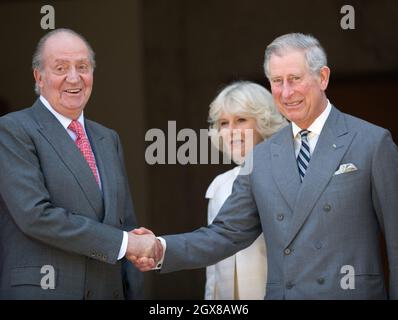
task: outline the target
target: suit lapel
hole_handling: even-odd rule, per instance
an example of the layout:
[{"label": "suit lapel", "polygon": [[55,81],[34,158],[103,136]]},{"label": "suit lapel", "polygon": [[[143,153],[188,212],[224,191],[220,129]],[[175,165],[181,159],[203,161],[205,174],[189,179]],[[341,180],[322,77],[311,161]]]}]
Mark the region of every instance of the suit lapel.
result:
[{"label": "suit lapel", "polygon": [[339,165],[341,160],[349,147],[356,133],[348,131],[346,127],[343,114],[333,107],[331,112],[324,126],[312,156],[307,170],[301,186],[298,191],[297,199],[293,215],[293,219],[290,226],[286,244],[286,248],[292,242],[302,226],[329,182]]},{"label": "suit lapel", "polygon": [[278,187],[280,192],[292,210],[294,209],[298,189],[300,188],[300,179],[297,167],[294,150],[291,125],[284,129],[285,131],[281,136],[279,140],[272,143],[271,147],[272,171],[273,177]]},{"label": "suit lapel", "polygon": [[89,166],[81,153],[66,131],[56,118],[45,108],[38,99],[32,108],[34,117],[39,125],[39,131],[50,144],[58,155],[60,159],[66,166],[74,176],[98,218],[102,215],[102,195]]},{"label": "suit lapel", "polygon": [[109,151],[110,146],[112,146],[112,141],[102,135],[95,127],[90,124],[90,121],[86,121],[86,130],[89,137],[96,160],[98,169],[100,173],[100,177],[101,181],[105,207],[103,216],[104,222],[111,222],[106,220],[112,218],[105,213],[115,212],[115,206],[117,199],[117,186],[114,173],[115,167],[114,169],[115,164],[114,159]]}]

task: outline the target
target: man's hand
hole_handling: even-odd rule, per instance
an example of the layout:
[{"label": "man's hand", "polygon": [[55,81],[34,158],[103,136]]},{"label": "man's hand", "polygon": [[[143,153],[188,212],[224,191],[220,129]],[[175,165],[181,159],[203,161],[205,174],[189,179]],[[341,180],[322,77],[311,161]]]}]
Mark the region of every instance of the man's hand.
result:
[{"label": "man's hand", "polygon": [[162,259],[163,253],[163,248],[159,240],[155,236],[152,231],[142,227],[139,229],[135,229],[129,232],[128,235],[129,237],[127,250],[126,254],[126,258],[130,260],[141,271],[149,271],[153,269],[156,265],[158,261]]}]

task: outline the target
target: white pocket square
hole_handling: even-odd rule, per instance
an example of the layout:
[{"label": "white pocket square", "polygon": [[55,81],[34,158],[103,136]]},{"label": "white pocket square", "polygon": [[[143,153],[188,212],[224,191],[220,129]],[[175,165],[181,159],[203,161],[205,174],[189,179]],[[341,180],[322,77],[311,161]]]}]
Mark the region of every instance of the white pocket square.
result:
[{"label": "white pocket square", "polygon": [[352,163],[348,163],[346,164],[342,164],[337,171],[335,171],[334,175],[337,175],[354,171],[358,170],[358,168]]}]

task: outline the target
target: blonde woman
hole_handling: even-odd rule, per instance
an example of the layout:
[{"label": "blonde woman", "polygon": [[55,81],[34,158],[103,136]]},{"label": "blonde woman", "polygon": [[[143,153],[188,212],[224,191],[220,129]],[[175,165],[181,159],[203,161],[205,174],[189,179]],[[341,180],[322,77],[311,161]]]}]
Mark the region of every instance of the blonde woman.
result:
[{"label": "blonde woman", "polygon": [[[233,83],[224,88],[210,105],[209,118],[211,133],[211,139],[216,146],[236,163],[236,167],[216,177],[210,185],[206,193],[206,197],[209,201],[208,206],[208,224],[213,221],[225,201],[232,192],[233,183],[240,171],[240,166],[243,162],[246,154],[257,144],[268,138],[274,133],[287,124],[285,120],[275,107],[272,96],[263,86],[250,82],[242,81]],[[217,300],[226,299],[230,300],[263,299],[265,295],[265,286],[267,274],[266,247],[263,235],[261,235],[251,246],[207,268],[206,275],[205,300]]]}]

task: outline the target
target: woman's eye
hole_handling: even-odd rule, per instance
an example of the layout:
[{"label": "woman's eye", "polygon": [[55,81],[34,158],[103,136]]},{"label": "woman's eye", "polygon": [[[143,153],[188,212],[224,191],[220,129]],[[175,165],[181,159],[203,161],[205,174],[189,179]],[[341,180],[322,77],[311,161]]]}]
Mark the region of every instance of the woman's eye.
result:
[{"label": "woman's eye", "polygon": [[228,125],[228,122],[224,121],[221,121],[220,123],[220,127],[224,127]]},{"label": "woman's eye", "polygon": [[239,117],[238,122],[242,123],[247,121],[247,119],[245,118],[240,118]]}]

